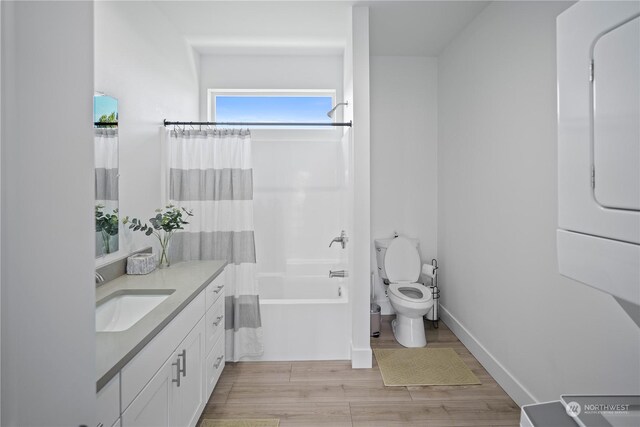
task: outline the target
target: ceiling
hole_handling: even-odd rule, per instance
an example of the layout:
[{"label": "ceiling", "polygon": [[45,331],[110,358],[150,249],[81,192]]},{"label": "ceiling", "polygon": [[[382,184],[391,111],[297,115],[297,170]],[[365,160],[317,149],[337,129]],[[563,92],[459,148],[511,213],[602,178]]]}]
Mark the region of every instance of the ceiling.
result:
[{"label": "ceiling", "polygon": [[353,5],[366,5],[370,7],[370,52],[376,55],[437,56],[446,45],[485,8],[489,1],[298,1],[158,1],[154,3],[193,48],[204,54],[262,54],[341,53],[347,39],[349,8]]},{"label": "ceiling", "polygon": [[437,56],[450,42],[461,31],[488,5],[489,1],[385,1],[383,2],[370,2],[370,50],[371,55]]}]

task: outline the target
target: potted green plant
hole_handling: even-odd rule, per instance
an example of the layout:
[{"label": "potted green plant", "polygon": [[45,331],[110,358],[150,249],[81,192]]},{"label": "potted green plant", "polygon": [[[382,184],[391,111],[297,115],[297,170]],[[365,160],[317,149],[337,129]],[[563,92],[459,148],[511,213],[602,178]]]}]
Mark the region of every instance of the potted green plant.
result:
[{"label": "potted green plant", "polygon": [[118,209],[116,209],[111,213],[106,213],[103,211],[104,205],[99,204],[95,206],[95,214],[96,232],[100,232],[102,237],[104,252],[106,254],[111,253],[110,241],[112,236],[118,235],[119,226]]},{"label": "potted green plant", "polygon": [[156,209],[156,215],[149,219],[149,223],[144,223],[135,217],[130,220],[128,216],[123,219],[123,224],[129,224],[129,230],[144,232],[146,236],[155,235],[158,239],[161,246],[161,254],[159,262],[160,267],[170,267],[170,261],[168,251],[170,239],[175,231],[183,229],[188,222],[183,218],[183,214],[187,216],[193,216],[193,212],[184,208],[179,208],[171,204],[162,209]]}]

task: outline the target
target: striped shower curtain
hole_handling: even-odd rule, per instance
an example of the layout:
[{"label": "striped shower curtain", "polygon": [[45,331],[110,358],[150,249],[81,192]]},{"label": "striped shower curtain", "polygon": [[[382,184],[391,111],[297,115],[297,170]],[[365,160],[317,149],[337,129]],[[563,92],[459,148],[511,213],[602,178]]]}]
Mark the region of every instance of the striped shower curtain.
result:
[{"label": "striped shower curtain", "polygon": [[169,190],[170,203],[192,210],[194,215],[187,220],[191,223],[182,231],[176,232],[171,241],[170,252],[173,260],[201,260],[224,259],[228,262],[225,272],[225,304],[226,360],[237,361],[244,357],[259,356],[263,353],[262,333],[257,282],[255,275],[256,260],[254,235],[251,148],[251,136],[249,130],[216,129],[212,130],[168,130]]},{"label": "striped shower curtain", "polygon": [[[95,194],[95,202],[96,206],[100,206],[100,210],[106,214],[113,214],[118,208],[118,176],[119,172],[118,165],[118,128],[94,128],[94,135]],[[118,236],[102,236],[100,232],[96,232],[96,256],[114,252],[118,250]],[[103,239],[109,238],[108,245]]]}]

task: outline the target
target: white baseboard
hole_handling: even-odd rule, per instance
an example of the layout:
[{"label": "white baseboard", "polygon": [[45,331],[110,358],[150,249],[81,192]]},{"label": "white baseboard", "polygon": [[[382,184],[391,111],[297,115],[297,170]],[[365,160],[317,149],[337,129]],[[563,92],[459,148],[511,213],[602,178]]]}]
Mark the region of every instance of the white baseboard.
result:
[{"label": "white baseboard", "polygon": [[353,369],[370,368],[372,367],[372,352],[371,347],[361,348],[354,348],[352,343],[351,346],[351,353],[352,367]]},{"label": "white baseboard", "polygon": [[440,318],[467,348],[496,381],[519,406],[536,403],[537,401],[531,393],[500,363],[460,322],[457,318],[450,313],[444,306],[440,305]]}]

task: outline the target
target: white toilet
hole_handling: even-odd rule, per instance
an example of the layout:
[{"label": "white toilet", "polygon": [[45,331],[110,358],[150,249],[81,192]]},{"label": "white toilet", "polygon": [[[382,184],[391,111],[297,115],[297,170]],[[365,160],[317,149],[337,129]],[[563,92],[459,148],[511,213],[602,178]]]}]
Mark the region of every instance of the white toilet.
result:
[{"label": "white toilet", "polygon": [[396,319],[391,322],[396,341],[405,347],[426,347],[426,338],[424,329],[423,316],[427,314],[433,305],[432,295],[429,288],[417,282],[420,276],[421,268],[421,263],[418,251],[418,240],[400,236],[390,239],[375,239],[376,255],[379,273],[388,287],[387,293],[391,304],[397,315]]}]

